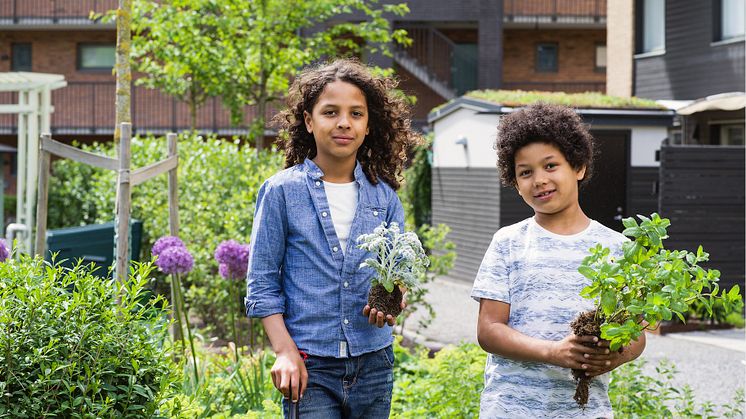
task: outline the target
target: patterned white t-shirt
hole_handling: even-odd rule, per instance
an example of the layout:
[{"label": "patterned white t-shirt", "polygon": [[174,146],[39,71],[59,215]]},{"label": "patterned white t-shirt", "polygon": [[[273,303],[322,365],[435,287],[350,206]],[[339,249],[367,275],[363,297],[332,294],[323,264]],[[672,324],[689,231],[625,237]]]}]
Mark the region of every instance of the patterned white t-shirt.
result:
[{"label": "patterned white t-shirt", "polygon": [[[561,235],[553,233],[539,226],[532,217],[516,224],[502,228],[495,234],[480,266],[471,295],[477,301],[483,298],[511,304],[508,326],[528,336],[546,340],[559,341],[571,333],[569,325],[578,313],[594,308],[592,302],[580,297],[580,290],[591,282],[577,271],[582,260],[597,243],[610,248],[613,254],[621,254],[621,245],[627,238],[593,220],[584,231],[571,235]],[[608,395],[608,373],[591,380],[589,400],[584,409],[579,408],[573,398],[576,385],[569,369],[543,363],[515,361],[489,353],[485,369],[485,388],[481,396],[480,418],[596,418],[613,416]]]}]

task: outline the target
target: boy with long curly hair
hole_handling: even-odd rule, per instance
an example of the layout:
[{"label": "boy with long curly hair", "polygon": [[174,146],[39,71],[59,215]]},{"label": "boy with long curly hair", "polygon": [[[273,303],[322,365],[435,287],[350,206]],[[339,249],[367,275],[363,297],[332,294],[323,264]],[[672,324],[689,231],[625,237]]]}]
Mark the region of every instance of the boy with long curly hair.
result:
[{"label": "boy with long curly hair", "polygon": [[[573,335],[568,326],[577,314],[593,308],[592,302],[580,297],[580,292],[589,282],[577,269],[590,248],[599,242],[619,255],[626,237],[586,217],[578,201],[579,187],[589,179],[593,168],[593,138],[579,116],[570,108],[539,103],[508,114],[500,120],[496,145],[501,179],[505,185],[515,187],[522,198],[534,211],[534,216],[516,224],[501,228],[495,234],[482,262],[473,286],[472,297],[480,303],[477,331],[479,344],[489,354],[485,370],[485,388],[481,397],[480,416],[487,418],[597,418],[613,416],[607,392],[609,371],[638,357],[645,347],[644,335],[620,352],[609,352],[609,341],[600,341],[595,337]],[[575,385],[570,369],[583,370],[588,377],[601,376],[592,381],[587,405],[581,409],[574,400]]]},{"label": "boy with long curly hair", "polygon": [[305,418],[333,418],[350,417],[385,418],[389,415],[393,383],[392,316],[366,306],[371,273],[357,268],[371,254],[356,247],[355,239],[385,222],[404,224],[403,207],[396,194],[407,148],[420,140],[410,128],[409,108],[394,91],[396,81],[373,76],[367,68],[356,61],[338,60],[329,64],[303,71],[294,81],[287,97],[288,109],[275,117],[283,129],[280,146],[286,155],[286,169],[268,179],[259,190],[252,234],[247,286],[246,308],[249,316],[261,319],[277,358],[271,372],[273,383],[284,395],[284,412],[288,417],[291,399]]}]

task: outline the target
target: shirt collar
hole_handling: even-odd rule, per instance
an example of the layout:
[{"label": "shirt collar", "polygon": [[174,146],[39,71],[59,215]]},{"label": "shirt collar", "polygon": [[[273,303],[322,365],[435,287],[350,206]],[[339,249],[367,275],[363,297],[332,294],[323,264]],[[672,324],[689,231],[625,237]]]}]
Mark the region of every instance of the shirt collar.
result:
[{"label": "shirt collar", "polygon": [[[307,174],[314,180],[320,180],[324,175],[323,171],[310,158],[306,158],[304,162],[304,167]],[[354,172],[353,171],[355,182],[361,185],[368,181],[366,176],[359,161],[356,161]]]}]

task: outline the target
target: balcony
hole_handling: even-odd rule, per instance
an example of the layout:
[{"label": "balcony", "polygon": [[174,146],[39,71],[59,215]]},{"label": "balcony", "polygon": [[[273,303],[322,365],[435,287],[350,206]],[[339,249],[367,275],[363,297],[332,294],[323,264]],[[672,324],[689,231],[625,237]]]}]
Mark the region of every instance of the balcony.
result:
[{"label": "balcony", "polygon": [[[67,87],[52,92],[52,103],[54,107],[51,124],[52,135],[112,135],[115,117],[115,82],[79,82],[69,81]],[[190,118],[188,105],[156,90],[147,89],[141,86],[132,86],[131,109],[133,131],[137,134],[160,134],[190,129]],[[244,120],[248,123],[242,127],[231,126],[229,111],[222,106],[218,97],[209,100],[197,110],[197,130],[201,132],[212,132],[221,135],[244,135],[248,133],[246,126],[256,116],[256,107],[247,105],[244,112]],[[17,134],[17,115],[0,114],[0,134]],[[9,92],[0,92],[0,104],[17,103],[17,94]],[[265,114],[269,120],[278,110],[271,106]]]},{"label": "balcony", "polygon": [[538,25],[545,26],[600,27],[606,27],[606,18],[607,0],[504,0],[503,13],[503,21],[506,27],[534,27]]},{"label": "balcony", "polygon": [[[91,12],[98,13],[104,13],[118,8],[118,0],[0,0],[0,26],[31,27],[52,25],[59,26],[79,26],[102,25],[89,19]],[[107,25],[113,27],[113,24]]]}]

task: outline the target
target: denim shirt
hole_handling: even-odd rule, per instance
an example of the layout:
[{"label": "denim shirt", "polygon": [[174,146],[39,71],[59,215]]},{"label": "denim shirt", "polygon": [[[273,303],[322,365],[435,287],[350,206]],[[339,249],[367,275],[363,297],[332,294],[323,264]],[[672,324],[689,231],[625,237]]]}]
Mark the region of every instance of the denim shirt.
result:
[{"label": "denim shirt", "polygon": [[322,179],[323,172],[313,161],[306,159],[303,163],[281,171],[267,180],[259,189],[251,239],[251,248],[247,278],[246,314],[251,317],[260,318],[282,313],[287,330],[299,349],[311,355],[330,357],[356,356],[381,349],[392,343],[392,329],[387,325],[382,328],[369,324],[362,311],[366,304],[373,270],[369,268],[359,269],[360,264],[372,254],[357,248],[356,238],[365,233],[369,233],[383,222],[404,224],[403,207],[395,191],[382,180],[376,185],[371,185],[358,162],[354,170],[354,177],[358,187],[358,203],[352,224],[346,252],[342,252],[334,227]]}]

